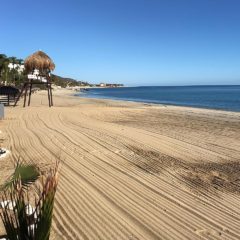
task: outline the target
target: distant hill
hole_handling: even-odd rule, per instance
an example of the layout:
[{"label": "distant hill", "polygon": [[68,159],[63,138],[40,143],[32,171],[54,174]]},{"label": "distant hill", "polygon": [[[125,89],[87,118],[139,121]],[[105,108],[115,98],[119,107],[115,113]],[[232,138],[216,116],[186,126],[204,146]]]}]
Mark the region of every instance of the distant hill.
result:
[{"label": "distant hill", "polygon": [[57,85],[62,87],[73,86],[88,86],[91,85],[87,82],[79,81],[71,78],[67,78],[63,77],[53,74],[51,74],[52,80],[53,83]]}]

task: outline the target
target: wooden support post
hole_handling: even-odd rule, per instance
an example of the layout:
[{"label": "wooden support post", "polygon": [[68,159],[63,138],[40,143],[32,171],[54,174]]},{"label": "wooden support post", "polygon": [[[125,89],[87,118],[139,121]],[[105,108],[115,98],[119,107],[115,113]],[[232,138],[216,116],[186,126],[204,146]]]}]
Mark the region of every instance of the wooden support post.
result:
[{"label": "wooden support post", "polygon": [[24,103],[23,107],[27,106],[26,105],[26,101],[28,89],[28,83],[26,83],[25,90],[24,99]]},{"label": "wooden support post", "polygon": [[48,97],[49,107],[51,107],[51,103],[50,100],[51,102],[50,98],[50,94],[49,83],[47,81],[47,85]]},{"label": "wooden support post", "polygon": [[52,90],[51,81],[50,84],[50,96],[51,102],[51,106],[53,106],[53,99],[52,94]]},{"label": "wooden support post", "polygon": [[32,80],[30,80],[30,89],[28,101],[28,106],[30,106],[31,99],[32,87]]}]

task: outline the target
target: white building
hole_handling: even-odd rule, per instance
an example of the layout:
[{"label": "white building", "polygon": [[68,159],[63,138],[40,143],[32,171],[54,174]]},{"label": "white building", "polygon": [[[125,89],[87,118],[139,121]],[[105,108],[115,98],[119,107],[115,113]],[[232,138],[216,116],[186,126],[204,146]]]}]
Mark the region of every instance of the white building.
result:
[{"label": "white building", "polygon": [[106,84],[104,83],[100,83],[99,86],[102,87],[106,87]]},{"label": "white building", "polygon": [[9,62],[8,67],[10,70],[15,69],[19,72],[17,73],[22,73],[24,70],[24,65],[22,64],[16,64],[10,63]]}]

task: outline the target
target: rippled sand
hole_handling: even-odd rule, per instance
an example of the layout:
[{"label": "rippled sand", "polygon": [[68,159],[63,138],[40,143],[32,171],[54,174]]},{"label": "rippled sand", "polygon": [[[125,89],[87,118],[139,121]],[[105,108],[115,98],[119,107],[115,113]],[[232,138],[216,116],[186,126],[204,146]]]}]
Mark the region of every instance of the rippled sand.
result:
[{"label": "rippled sand", "polygon": [[6,118],[0,124],[0,133],[1,146],[10,150],[11,154],[0,160],[0,183],[11,173],[13,167],[12,162],[20,156],[26,160],[33,160],[43,167],[49,166],[57,159],[62,158],[63,164],[55,205],[52,239],[114,239],[135,239],[162,239],[167,240],[194,239],[240,239],[240,113],[146,104],[104,100],[82,99],[70,96],[64,91],[54,92],[54,108],[47,108],[46,94],[42,92],[33,95],[31,107],[22,108],[22,101],[17,108],[6,108]]}]

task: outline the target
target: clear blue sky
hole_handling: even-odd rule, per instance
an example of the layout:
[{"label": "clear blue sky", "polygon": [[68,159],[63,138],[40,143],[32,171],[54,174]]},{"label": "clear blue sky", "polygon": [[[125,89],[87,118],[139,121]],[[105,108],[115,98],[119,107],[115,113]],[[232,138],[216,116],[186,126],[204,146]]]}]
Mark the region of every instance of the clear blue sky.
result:
[{"label": "clear blue sky", "polygon": [[117,82],[129,85],[172,85],[205,84],[240,84],[240,0],[58,0],[43,0],[39,1],[27,0],[12,0],[8,1],[1,1],[1,10],[0,53],[24,58],[35,51],[41,49],[51,56],[56,65],[55,73],[61,75],[91,82]]}]

